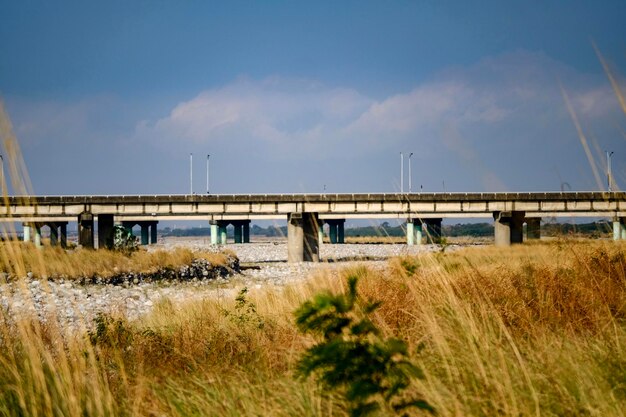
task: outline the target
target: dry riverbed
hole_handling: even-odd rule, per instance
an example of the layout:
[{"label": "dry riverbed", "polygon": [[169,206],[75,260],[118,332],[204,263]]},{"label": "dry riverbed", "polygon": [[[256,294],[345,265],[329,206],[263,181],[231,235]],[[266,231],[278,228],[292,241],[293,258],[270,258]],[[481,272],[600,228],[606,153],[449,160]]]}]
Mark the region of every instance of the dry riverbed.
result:
[{"label": "dry riverbed", "polygon": [[25,277],[21,280],[0,283],[0,307],[14,317],[32,314],[44,321],[55,319],[64,327],[79,328],[85,325],[90,326],[95,316],[100,313],[123,315],[131,319],[135,319],[148,312],[165,298],[176,304],[207,298],[232,299],[243,286],[253,289],[271,286],[278,287],[307,278],[313,273],[321,272],[335,274],[340,269],[350,265],[365,264],[377,268],[383,268],[388,257],[440,250],[437,245],[409,246],[398,244],[381,245],[351,244],[336,245],[324,244],[321,248],[321,256],[327,262],[290,264],[286,262],[287,252],[286,241],[270,241],[239,245],[234,244],[217,247],[209,245],[205,239],[172,238],[161,240],[158,245],[151,246],[148,250],[163,249],[169,250],[179,246],[185,246],[197,249],[217,251],[224,247],[236,253],[242,266],[241,273],[213,279],[193,279],[188,281],[126,282],[121,285],[103,284],[82,284],[68,280],[47,281]]}]

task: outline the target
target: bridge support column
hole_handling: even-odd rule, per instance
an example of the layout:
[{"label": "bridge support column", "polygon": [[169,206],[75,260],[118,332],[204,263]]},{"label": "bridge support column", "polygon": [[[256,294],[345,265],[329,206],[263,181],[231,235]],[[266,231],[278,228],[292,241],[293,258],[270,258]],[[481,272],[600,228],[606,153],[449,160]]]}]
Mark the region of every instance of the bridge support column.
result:
[{"label": "bridge support column", "polygon": [[541,222],[541,218],[526,218],[527,230],[527,240],[539,240],[541,236],[541,231],[540,226]]},{"label": "bridge support column", "polygon": [[317,213],[304,212],[306,213],[290,213],[288,220],[288,262],[319,262],[319,221]]},{"label": "bridge support column", "polygon": [[100,214],[97,216],[98,228],[98,248],[101,249],[105,248],[108,249],[112,249],[114,246],[114,216],[111,214]]},{"label": "bridge support column", "polygon": [[407,245],[412,246],[416,244],[421,246],[422,240],[422,222],[418,220],[414,219],[408,219],[406,225],[406,229]]},{"label": "bridge support column", "polygon": [[426,232],[427,242],[432,244],[433,243],[440,243],[442,234],[441,231],[442,218],[433,218],[431,219],[424,219],[423,221],[426,226]]},{"label": "bridge support column", "polygon": [[233,221],[232,223],[234,228],[234,243],[237,244],[241,244],[243,241],[243,226],[241,222],[237,221]]},{"label": "bridge support column", "polygon": [[50,228],[50,246],[56,246],[60,244],[61,248],[66,248],[67,244],[67,222],[50,222],[44,224]]},{"label": "bridge support column", "polygon": [[338,232],[337,228],[337,224],[333,221],[329,221],[328,223],[329,227],[329,240],[331,244],[336,244],[337,242],[337,232]]},{"label": "bridge support column", "polygon": [[94,248],[94,222],[93,215],[89,212],[82,212],[78,217],[78,231],[79,243],[83,248],[92,249]]},{"label": "bridge support column", "polygon": [[24,223],[23,226],[23,241],[26,242],[30,242],[31,238],[31,225],[29,224]]},{"label": "bridge support column", "polygon": [[65,249],[67,246],[67,222],[62,222],[58,223],[59,227],[60,243],[61,247]]},{"label": "bridge support column", "polygon": [[223,221],[219,221],[218,223],[219,235],[219,243],[223,245],[227,244],[227,230],[228,222]]},{"label": "bridge support column", "polygon": [[613,240],[619,240],[626,239],[626,218],[615,218],[613,222]]},{"label": "bridge support column", "polygon": [[58,225],[57,223],[49,223],[47,224],[50,229],[50,245],[53,246],[57,246],[59,238]]},{"label": "bridge support column", "polygon": [[251,222],[250,220],[246,220],[244,221],[243,222],[243,243],[250,243],[250,226]]},{"label": "bridge support column", "polygon": [[149,243],[149,223],[147,222],[139,222],[139,225],[141,229],[141,245],[148,245]]},{"label": "bridge support column", "polygon": [[341,244],[345,243],[345,231],[344,227],[345,221],[344,219],[333,219],[325,221],[329,226],[329,237],[330,243],[337,244]]},{"label": "bridge support column", "polygon": [[237,221],[232,221],[231,223],[234,228],[234,241],[236,244],[249,243],[250,239],[250,220],[239,220]]},{"label": "bridge support column", "polygon": [[523,224],[525,213],[518,211],[512,211],[508,212],[494,212],[494,222],[495,246],[509,246],[513,244],[523,243]]},{"label": "bridge support column", "polygon": [[337,235],[338,243],[340,244],[344,244],[345,242],[345,220],[341,219],[343,220],[338,220],[337,227]]},{"label": "bridge support column", "polygon": [[318,226],[318,241],[321,247],[322,243],[323,245],[324,239],[324,230],[323,228],[325,223],[327,223],[323,220],[320,220]]},{"label": "bridge support column", "polygon": [[211,244],[213,245],[217,245],[219,240],[219,233],[218,222],[214,221],[210,221],[210,232]]},{"label": "bridge support column", "polygon": [[34,243],[37,248],[41,248],[42,246],[41,233],[41,225],[39,224],[35,224],[34,227]]},{"label": "bridge support column", "polygon": [[150,222],[150,244],[155,244],[158,242],[158,238],[157,229],[158,221],[152,221],[154,222]]}]

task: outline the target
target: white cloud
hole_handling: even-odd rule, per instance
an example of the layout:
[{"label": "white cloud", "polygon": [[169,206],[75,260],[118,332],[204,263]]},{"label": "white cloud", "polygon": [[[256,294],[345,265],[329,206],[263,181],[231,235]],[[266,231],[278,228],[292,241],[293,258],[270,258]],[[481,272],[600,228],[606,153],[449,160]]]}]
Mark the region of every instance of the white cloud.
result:
[{"label": "white cloud", "polygon": [[138,136],[157,137],[166,146],[169,141],[187,140],[197,143],[230,140],[239,143],[264,143],[279,146],[290,156],[297,149],[319,153],[328,147],[355,148],[360,152],[375,152],[416,137],[433,142],[441,142],[441,129],[453,121],[466,141],[496,142],[508,139],[491,136],[476,137],[475,130],[501,129],[508,124],[540,125],[569,123],[558,86],[559,79],[570,89],[574,104],[583,115],[600,119],[614,112],[611,88],[584,74],[580,74],[541,54],[521,51],[484,60],[470,67],[450,70],[405,92],[377,100],[353,89],[329,87],[315,81],[287,79],[276,77],[260,81],[241,79],[223,87],[202,92],[195,97],[175,106],[167,116],[153,122],[144,121],[137,125]]},{"label": "white cloud", "polygon": [[[626,149],[618,129],[626,130],[624,117],[604,76],[579,73],[541,54],[522,51],[486,59],[471,66],[447,70],[402,92],[377,98],[351,88],[331,86],[313,80],[273,77],[262,80],[241,78],[223,86],[199,92],[196,96],[174,105],[163,101],[129,103],[118,97],[93,97],[74,102],[8,100],[18,136],[29,145],[33,155],[40,153],[39,166],[56,155],[63,154],[70,160],[79,147],[86,155],[96,148],[108,153],[95,155],[104,167],[122,153],[136,174],[143,171],[158,191],[158,181],[176,184],[185,182],[186,155],[190,152],[206,152],[216,156],[216,167],[224,160],[226,173],[232,164],[240,163],[239,176],[222,177],[223,181],[245,184],[247,190],[267,192],[267,184],[276,185],[275,192],[294,191],[294,184],[342,183],[370,185],[398,181],[396,168],[398,151],[414,152],[414,172],[426,189],[440,189],[443,178],[449,188],[469,190],[542,189],[557,168],[564,181],[574,184],[590,169],[564,104],[559,83],[566,89],[585,129],[589,129],[601,149],[613,149],[624,156]],[[291,164],[290,174],[281,174],[279,167]],[[152,166],[159,166],[165,178],[159,179]],[[41,176],[47,178],[54,169],[48,168]],[[163,116],[138,116],[152,112]],[[284,190],[281,181],[292,186]]]}]

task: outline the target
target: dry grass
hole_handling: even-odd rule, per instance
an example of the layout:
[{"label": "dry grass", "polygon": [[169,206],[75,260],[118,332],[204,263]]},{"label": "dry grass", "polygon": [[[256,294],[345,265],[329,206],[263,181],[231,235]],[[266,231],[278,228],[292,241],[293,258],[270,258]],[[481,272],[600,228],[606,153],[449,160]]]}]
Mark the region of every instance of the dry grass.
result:
[{"label": "dry grass", "polygon": [[[374,319],[385,334],[400,336],[410,343],[414,361],[425,371],[426,379],[414,383],[411,390],[428,400],[441,416],[475,416],[576,415],[621,416],[626,408],[626,255],[626,246],[611,242],[558,242],[551,244],[524,245],[508,249],[484,248],[392,259],[384,272],[355,267],[340,274],[360,276],[359,290],[366,296],[383,302]],[[295,331],[293,312],[299,304],[321,290],[344,291],[345,279],[323,274],[303,284],[278,291],[261,291],[250,294],[244,306],[237,307],[233,300],[208,300],[180,306],[165,300],[157,304],[152,314],[133,324],[123,319],[108,319],[89,344],[84,337],[72,337],[54,329],[37,330],[37,325],[3,326],[0,375],[0,405],[0,415],[209,415],[244,416],[273,415],[339,416],[347,414],[339,398],[307,381],[294,379],[294,363],[311,340]]]},{"label": "dry grass", "polygon": [[227,252],[218,253],[208,252],[195,252],[186,248],[180,248],[170,251],[161,250],[150,252],[139,250],[128,255],[117,251],[105,250],[83,250],[67,251],[60,248],[47,246],[38,249],[30,243],[16,242],[3,242],[0,247],[0,271],[19,277],[25,276],[27,272],[32,272],[35,277],[65,277],[70,279],[96,276],[107,278],[118,274],[131,272],[140,273],[153,273],[164,268],[175,268],[190,264],[193,259],[207,259],[212,265],[223,266],[228,262],[227,257],[234,254]]},{"label": "dry grass", "polygon": [[[406,243],[406,237],[390,236],[346,236],[344,239],[345,243],[356,244],[399,244]],[[329,243],[329,241],[325,243]]]}]

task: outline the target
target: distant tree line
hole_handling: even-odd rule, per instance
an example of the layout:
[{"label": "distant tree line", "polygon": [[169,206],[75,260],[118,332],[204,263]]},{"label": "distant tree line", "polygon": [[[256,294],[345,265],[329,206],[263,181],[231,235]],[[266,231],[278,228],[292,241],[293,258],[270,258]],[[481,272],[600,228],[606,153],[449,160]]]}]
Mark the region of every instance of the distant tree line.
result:
[{"label": "distant tree line", "polygon": [[[542,236],[553,236],[579,234],[594,237],[606,236],[612,232],[612,223],[605,221],[576,224],[549,222],[542,224]],[[386,222],[377,225],[345,228],[345,237],[352,237],[393,236],[397,237],[405,235],[406,225],[404,224],[393,226]],[[448,225],[442,225],[442,235],[450,237],[468,236],[475,237],[484,237],[493,236],[494,230],[493,223],[472,223]],[[166,227],[159,233],[163,236],[210,236],[210,227],[172,228]],[[265,228],[253,224],[250,230],[251,235],[270,237],[287,237],[287,226],[269,226]],[[233,232],[229,227],[227,235],[232,236]]]}]

